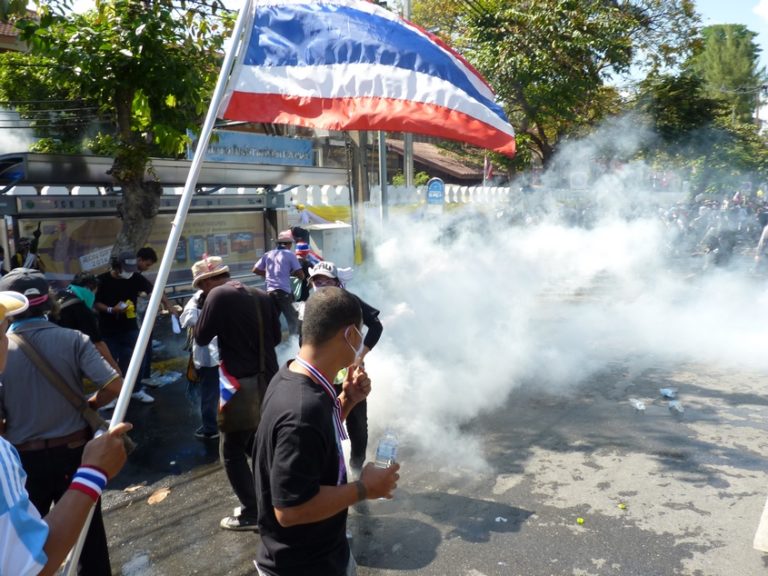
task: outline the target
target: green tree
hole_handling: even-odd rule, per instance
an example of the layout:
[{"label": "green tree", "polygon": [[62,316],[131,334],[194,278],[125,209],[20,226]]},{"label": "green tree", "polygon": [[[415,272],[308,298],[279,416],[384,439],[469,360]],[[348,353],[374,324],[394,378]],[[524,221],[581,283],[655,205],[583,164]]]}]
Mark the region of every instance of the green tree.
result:
[{"label": "green tree", "polygon": [[[620,99],[616,90],[607,85],[607,79],[627,72],[633,63],[649,70],[658,70],[677,64],[680,57],[685,57],[695,36],[696,16],[690,0],[495,0],[421,0],[414,11],[421,24],[454,44],[484,74],[496,91],[520,137],[519,144],[528,147],[529,154],[546,166],[554,155],[558,143],[565,137],[582,133],[619,108]],[[451,9],[455,5],[463,7],[464,11]]]},{"label": "green tree", "polygon": [[761,50],[754,40],[758,35],[743,25],[730,24],[709,26],[702,29],[702,39],[701,46],[686,64],[686,68],[704,80],[707,96],[725,101],[732,121],[747,123],[752,121],[762,86],[766,81],[766,73],[764,68],[759,67],[759,57]]},{"label": "green tree", "polygon": [[[34,90],[48,90],[51,95],[66,94],[68,98],[87,103],[112,122],[111,133],[99,132],[93,142],[99,152],[113,154],[112,175],[122,190],[121,214],[123,225],[115,244],[115,250],[134,249],[145,242],[158,209],[161,186],[151,177],[150,155],[176,156],[182,152],[187,141],[186,130],[197,128],[208,104],[220,64],[221,47],[233,22],[230,13],[223,13],[220,0],[203,0],[188,3],[171,0],[97,0],[95,10],[84,14],[53,14],[62,4],[42,5],[40,21],[22,19],[17,24],[30,46],[30,53],[19,58],[27,58],[28,67],[42,72],[25,72],[39,83]],[[25,100],[33,87],[7,81],[0,73],[0,89],[7,100]]]},{"label": "green tree", "polygon": [[660,138],[644,149],[643,154],[650,163],[659,167],[688,170],[693,194],[701,192],[731,193],[740,188],[742,182],[755,176],[765,177],[768,166],[768,147],[753,123],[735,123],[731,121],[730,105],[721,99],[709,97],[705,80],[689,72],[675,76],[654,76],[642,82],[635,107],[647,120]]},{"label": "green tree", "polygon": [[697,135],[702,131],[710,128],[723,111],[723,103],[718,99],[707,97],[704,80],[688,72],[678,75],[658,75],[650,76],[640,83],[640,90],[635,106],[648,120],[664,146],[676,149],[688,149],[697,148],[701,142]]}]

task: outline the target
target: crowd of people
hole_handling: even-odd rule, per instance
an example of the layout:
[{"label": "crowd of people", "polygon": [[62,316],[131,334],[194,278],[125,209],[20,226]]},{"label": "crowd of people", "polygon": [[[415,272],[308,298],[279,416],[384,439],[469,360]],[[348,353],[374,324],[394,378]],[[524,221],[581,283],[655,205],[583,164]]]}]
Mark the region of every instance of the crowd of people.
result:
[{"label": "crowd of people", "polygon": [[[254,264],[254,273],[265,277],[265,291],[231,277],[227,264],[220,256],[205,256],[191,267],[195,292],[182,309],[163,302],[192,336],[191,358],[200,392],[201,425],[194,434],[203,441],[218,440],[225,475],[241,504],[239,511],[220,520],[222,529],[257,531],[262,535],[256,563],[259,574],[273,576],[313,573],[346,575],[356,573],[346,534],[347,507],[367,498],[391,498],[399,477],[397,463],[383,469],[365,461],[367,440],[366,400],[372,386],[363,361],[383,333],[378,310],[346,290],[337,266],[308,249],[308,238],[300,238],[295,252],[291,230],[279,233],[275,246]],[[57,569],[93,510],[79,562],[79,575],[111,575],[108,545],[100,508],[100,493],[125,462],[128,424],[109,427],[96,411],[114,406],[138,337],[137,297],[154,289],[142,273],[158,260],[153,250],[144,247],[138,253],[120,252],[110,263],[110,270],[100,275],[78,273],[66,288],[55,295],[41,270],[20,265],[0,277],[0,459],[5,482],[0,483],[0,541],[5,548],[0,556],[0,574],[50,574]],[[284,338],[279,316],[284,315],[288,336],[298,336],[299,348],[295,358],[280,368],[275,349]],[[131,397],[141,403],[155,402],[142,387],[144,368]],[[341,442],[351,440],[351,456],[348,469]],[[90,380],[96,391],[86,396],[82,379]]]},{"label": "crowd of people", "polygon": [[768,212],[764,203],[753,197],[746,197],[737,191],[731,198],[720,199],[711,195],[699,194],[692,201],[678,204],[662,212],[662,218],[670,232],[670,247],[673,256],[700,255],[704,257],[703,268],[728,265],[736,255],[742,254],[754,257],[757,268],[761,266],[765,256],[766,241],[760,240],[768,220]]}]

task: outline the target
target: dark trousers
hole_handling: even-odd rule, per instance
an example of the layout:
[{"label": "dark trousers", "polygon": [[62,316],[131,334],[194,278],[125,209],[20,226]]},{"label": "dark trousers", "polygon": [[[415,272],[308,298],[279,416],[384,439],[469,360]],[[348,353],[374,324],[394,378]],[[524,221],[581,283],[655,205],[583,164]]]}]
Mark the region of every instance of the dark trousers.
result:
[{"label": "dark trousers", "polygon": [[[104,336],[104,340],[112,355],[122,371],[124,376],[127,372],[128,368],[139,334],[139,330],[132,330],[118,334]],[[142,369],[140,369],[133,391],[138,392],[142,390],[143,386],[141,381],[145,358],[142,358]]]},{"label": "dark trousers", "polygon": [[[48,513],[53,503],[58,501],[67,490],[73,476],[80,464],[83,447],[71,449],[63,446],[54,448],[19,453],[22,465],[27,474],[26,487],[30,500],[43,517]],[[95,508],[92,520],[89,527],[80,558],[79,569],[80,576],[111,576],[111,569],[107,542],[101,509],[100,499]]]},{"label": "dark trousers", "polygon": [[217,415],[219,396],[219,370],[218,366],[208,367],[202,366],[198,369],[200,392],[200,406],[202,425],[204,432],[209,433],[215,433],[217,430]]},{"label": "dark trousers", "polygon": [[298,334],[298,314],[293,306],[294,298],[292,294],[279,290],[274,290],[268,293],[279,312],[283,314],[285,317],[288,328],[289,334],[293,335]]},{"label": "dark trousers", "polygon": [[350,464],[352,468],[358,469],[362,468],[366,458],[366,453],[368,440],[367,401],[363,400],[354,406],[346,418],[346,426],[351,445]]},{"label": "dark trousers", "polygon": [[222,432],[220,436],[220,456],[228,478],[231,485],[242,506],[241,515],[249,518],[256,519],[258,515],[258,509],[254,477],[248,462],[248,456],[251,455],[255,438],[255,429],[246,431]]}]

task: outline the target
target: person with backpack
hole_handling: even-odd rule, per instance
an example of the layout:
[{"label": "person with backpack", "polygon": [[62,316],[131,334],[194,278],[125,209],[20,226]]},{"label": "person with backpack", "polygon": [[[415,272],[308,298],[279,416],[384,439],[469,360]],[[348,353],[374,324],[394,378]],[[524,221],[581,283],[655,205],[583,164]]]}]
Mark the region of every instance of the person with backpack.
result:
[{"label": "person with backpack", "polygon": [[276,248],[263,254],[253,267],[253,273],[265,277],[266,289],[267,293],[274,303],[278,311],[284,315],[290,335],[298,334],[298,314],[294,306],[294,296],[291,284],[291,278],[295,277],[300,280],[304,278],[304,274],[301,264],[292,250],[293,238],[290,229],[279,233],[276,243]]},{"label": "person with backpack", "polygon": [[260,420],[260,409],[264,393],[271,378],[279,370],[275,348],[281,341],[280,325],[277,311],[271,298],[261,289],[245,286],[242,282],[230,278],[229,273],[221,270],[220,261],[209,256],[193,266],[197,271],[195,286],[204,291],[205,299],[195,327],[195,340],[198,346],[208,346],[216,337],[219,351],[219,411],[217,416],[220,435],[220,456],[229,481],[241,504],[239,513],[222,519],[219,526],[226,530],[257,530],[258,506],[253,475],[247,458],[252,455],[253,442]]},{"label": "person with backpack", "polygon": [[52,320],[60,326],[77,330],[87,335],[98,351],[113,369],[122,374],[121,370],[112,355],[101,334],[96,314],[93,308],[95,297],[99,284],[98,277],[90,273],[82,272],[75,275],[66,289],[60,292],[57,296],[56,314]]}]

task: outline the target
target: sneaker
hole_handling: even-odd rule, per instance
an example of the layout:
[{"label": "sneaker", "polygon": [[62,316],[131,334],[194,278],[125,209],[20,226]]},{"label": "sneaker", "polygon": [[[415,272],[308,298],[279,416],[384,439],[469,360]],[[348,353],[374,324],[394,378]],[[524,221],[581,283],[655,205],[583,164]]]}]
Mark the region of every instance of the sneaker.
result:
[{"label": "sneaker", "polygon": [[156,388],[160,387],[160,382],[152,378],[144,378],[140,380],[142,381],[141,382],[145,387]]},{"label": "sneaker", "polygon": [[212,432],[207,432],[201,427],[196,430],[194,434],[196,438],[208,440],[213,440],[219,438],[219,433],[217,430]]},{"label": "sneaker", "polygon": [[151,396],[142,390],[132,393],[132,398],[141,402],[141,403],[148,404],[154,403],[155,399]]},{"label": "sneaker", "polygon": [[221,529],[236,531],[253,531],[258,532],[257,520],[252,518],[248,518],[241,515],[239,516],[227,516],[221,520],[220,525]]},{"label": "sneaker", "polygon": [[117,398],[116,398],[111,401],[103,406],[100,407],[99,410],[111,410],[115,408],[117,402]]}]

